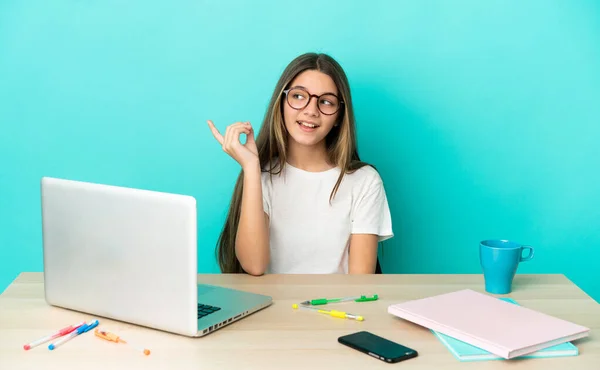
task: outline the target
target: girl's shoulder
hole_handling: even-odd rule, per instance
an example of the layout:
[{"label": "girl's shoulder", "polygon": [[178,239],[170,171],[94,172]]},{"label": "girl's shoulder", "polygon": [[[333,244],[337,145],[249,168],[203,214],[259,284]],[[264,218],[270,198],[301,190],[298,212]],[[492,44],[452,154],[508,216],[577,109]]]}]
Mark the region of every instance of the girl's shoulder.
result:
[{"label": "girl's shoulder", "polygon": [[357,163],[359,164],[354,164],[354,168],[351,168],[345,175],[355,180],[362,183],[371,184],[377,184],[383,182],[382,178],[379,172],[373,165],[366,163]]}]

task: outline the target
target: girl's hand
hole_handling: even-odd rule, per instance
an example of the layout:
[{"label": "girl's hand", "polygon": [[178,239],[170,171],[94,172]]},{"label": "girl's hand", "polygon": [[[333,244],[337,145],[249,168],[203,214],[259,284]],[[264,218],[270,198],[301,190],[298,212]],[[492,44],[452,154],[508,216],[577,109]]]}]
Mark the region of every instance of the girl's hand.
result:
[{"label": "girl's hand", "polygon": [[[211,120],[207,121],[213,135],[221,145],[223,150],[239,163],[243,169],[249,168],[259,163],[258,152],[254,136],[254,130],[249,122],[237,122],[227,127],[224,138],[220,133]],[[246,134],[246,143],[242,144],[240,141],[240,136],[242,133]]]}]

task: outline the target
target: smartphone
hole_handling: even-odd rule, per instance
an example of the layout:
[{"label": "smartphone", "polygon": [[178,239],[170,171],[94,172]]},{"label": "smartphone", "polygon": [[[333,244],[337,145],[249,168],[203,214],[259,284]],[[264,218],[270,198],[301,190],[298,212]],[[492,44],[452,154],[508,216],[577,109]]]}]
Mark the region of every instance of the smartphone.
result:
[{"label": "smartphone", "polygon": [[412,358],[417,357],[418,355],[417,351],[366,331],[359,332],[340,337],[338,338],[338,342],[364,353],[388,363],[395,363]]}]

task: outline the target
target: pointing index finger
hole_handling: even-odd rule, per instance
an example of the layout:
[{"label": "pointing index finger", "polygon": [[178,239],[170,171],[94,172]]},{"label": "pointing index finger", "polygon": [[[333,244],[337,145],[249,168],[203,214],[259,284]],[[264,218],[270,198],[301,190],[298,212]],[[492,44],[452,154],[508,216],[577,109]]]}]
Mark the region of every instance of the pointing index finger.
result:
[{"label": "pointing index finger", "polygon": [[211,120],[207,120],[207,122],[211,131],[213,135],[222,146],[224,139],[223,137],[215,126],[213,122]]}]

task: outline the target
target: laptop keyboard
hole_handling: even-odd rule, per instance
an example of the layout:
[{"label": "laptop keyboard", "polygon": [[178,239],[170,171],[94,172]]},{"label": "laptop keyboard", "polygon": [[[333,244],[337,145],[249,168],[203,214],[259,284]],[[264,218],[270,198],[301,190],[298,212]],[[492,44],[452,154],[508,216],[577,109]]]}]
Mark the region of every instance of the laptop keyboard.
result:
[{"label": "laptop keyboard", "polygon": [[199,319],[206,316],[211,314],[221,309],[220,307],[213,306],[201,304],[198,304],[198,319]]}]

